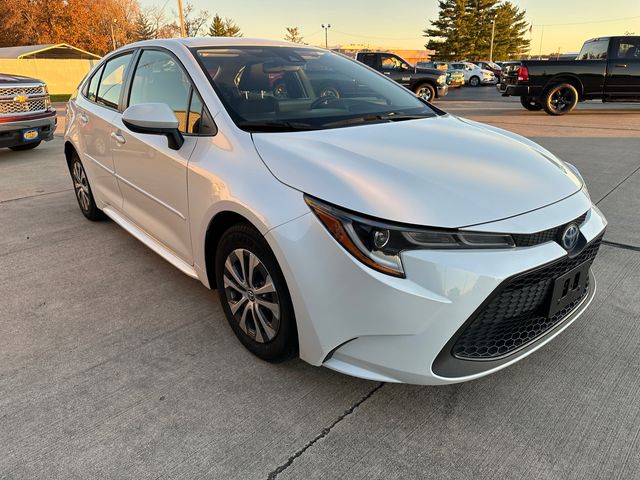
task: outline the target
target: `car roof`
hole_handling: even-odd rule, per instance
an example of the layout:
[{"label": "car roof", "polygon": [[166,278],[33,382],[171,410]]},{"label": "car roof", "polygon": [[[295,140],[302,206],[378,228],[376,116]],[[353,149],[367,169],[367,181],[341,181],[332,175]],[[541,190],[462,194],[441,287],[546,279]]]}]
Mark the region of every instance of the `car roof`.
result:
[{"label": "car roof", "polygon": [[225,46],[229,47],[244,46],[290,46],[303,47],[311,49],[322,50],[321,48],[312,46],[292,43],[284,41],[254,38],[222,37],[190,37],[188,38],[155,39],[137,42],[126,45],[125,48],[148,46],[162,46],[168,48],[182,46],[189,48],[200,47],[208,47]]}]

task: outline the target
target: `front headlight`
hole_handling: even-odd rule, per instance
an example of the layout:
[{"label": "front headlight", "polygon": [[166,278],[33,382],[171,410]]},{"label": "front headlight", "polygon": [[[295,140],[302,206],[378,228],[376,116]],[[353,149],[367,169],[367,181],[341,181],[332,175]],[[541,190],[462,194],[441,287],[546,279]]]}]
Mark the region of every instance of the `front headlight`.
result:
[{"label": "front headlight", "polygon": [[435,229],[398,225],[360,216],[324,203],[305,195],[305,200],[317,217],[338,243],[362,263],[380,272],[399,277],[405,276],[400,255],[402,251],[424,249],[456,249],[511,248],[516,245],[511,235],[479,232],[468,232],[457,230]]},{"label": "front headlight", "polygon": [[437,79],[437,84],[440,85],[444,85],[446,82],[446,75],[439,75]]}]

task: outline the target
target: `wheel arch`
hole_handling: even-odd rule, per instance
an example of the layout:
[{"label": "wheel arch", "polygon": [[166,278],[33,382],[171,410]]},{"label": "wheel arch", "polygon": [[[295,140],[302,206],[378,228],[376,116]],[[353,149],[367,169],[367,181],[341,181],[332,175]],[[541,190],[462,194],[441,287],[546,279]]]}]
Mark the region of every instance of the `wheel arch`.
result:
[{"label": "wheel arch", "polygon": [[65,158],[69,172],[71,169],[71,163],[72,157],[74,153],[78,154],[78,151],[71,141],[67,140],[64,145],[64,152]]},{"label": "wheel arch", "polygon": [[246,223],[262,233],[262,229],[260,228],[244,214],[229,209],[225,209],[218,212],[211,218],[207,226],[204,239],[204,258],[205,266],[204,271],[209,287],[212,289],[216,288],[215,263],[215,255],[221,238],[225,231],[235,225],[242,223]]},{"label": "wheel arch", "polygon": [[584,86],[581,80],[575,74],[567,73],[564,73],[555,75],[547,81],[543,89],[543,94],[552,86],[561,83],[569,83],[576,88],[579,97],[579,101],[582,101],[584,97]]}]

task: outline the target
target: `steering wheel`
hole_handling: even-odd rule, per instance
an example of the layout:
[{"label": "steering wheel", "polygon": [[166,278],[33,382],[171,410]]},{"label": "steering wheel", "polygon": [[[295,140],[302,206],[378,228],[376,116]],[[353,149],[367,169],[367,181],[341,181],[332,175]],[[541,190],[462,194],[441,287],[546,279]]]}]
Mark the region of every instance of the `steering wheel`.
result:
[{"label": "steering wheel", "polygon": [[312,102],[309,108],[312,110],[318,108],[323,108],[328,106],[332,103],[338,102],[342,102],[342,99],[338,97],[330,96],[324,96],[326,97],[322,97],[318,98]]}]

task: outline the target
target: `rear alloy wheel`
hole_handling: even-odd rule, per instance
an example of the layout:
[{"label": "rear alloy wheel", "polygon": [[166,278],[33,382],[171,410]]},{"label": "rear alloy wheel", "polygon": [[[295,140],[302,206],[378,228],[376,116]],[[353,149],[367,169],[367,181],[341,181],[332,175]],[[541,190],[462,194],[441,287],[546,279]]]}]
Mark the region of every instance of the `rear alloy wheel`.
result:
[{"label": "rear alloy wheel", "polygon": [[29,150],[33,149],[37,147],[41,144],[41,141],[37,141],[33,142],[9,147],[11,150],[18,151],[22,151]]},{"label": "rear alloy wheel", "polygon": [[469,85],[472,87],[478,87],[480,84],[480,78],[476,76],[472,76],[469,81]]},{"label": "rear alloy wheel", "polygon": [[104,214],[96,205],[86,173],[77,153],[74,152],[72,157],[70,169],[77,201],[82,212],[87,219],[94,221],[100,220],[104,218]]},{"label": "rear alloy wheel", "polygon": [[530,111],[538,111],[542,110],[543,106],[538,102],[531,97],[521,96],[520,99],[521,105],[526,109]]},{"label": "rear alloy wheel", "polygon": [[336,88],[332,86],[326,86],[321,88],[319,93],[319,97],[332,97],[339,98],[341,97],[340,93],[337,88]]},{"label": "rear alloy wheel", "polygon": [[240,224],[230,228],[221,238],[216,255],[216,281],[220,299],[226,316],[235,334],[247,349],[262,359],[273,362],[285,360],[297,353],[297,333],[292,305],[284,277],[273,254],[261,234],[249,225]]},{"label": "rear alloy wheel", "polygon": [[414,91],[415,94],[422,99],[428,102],[432,102],[435,97],[435,91],[434,87],[428,84],[421,84],[416,87]]},{"label": "rear alloy wheel", "polygon": [[568,83],[561,83],[550,87],[545,93],[542,100],[542,104],[545,112],[551,115],[563,115],[572,111],[578,103],[579,97],[578,93],[575,87]]}]

